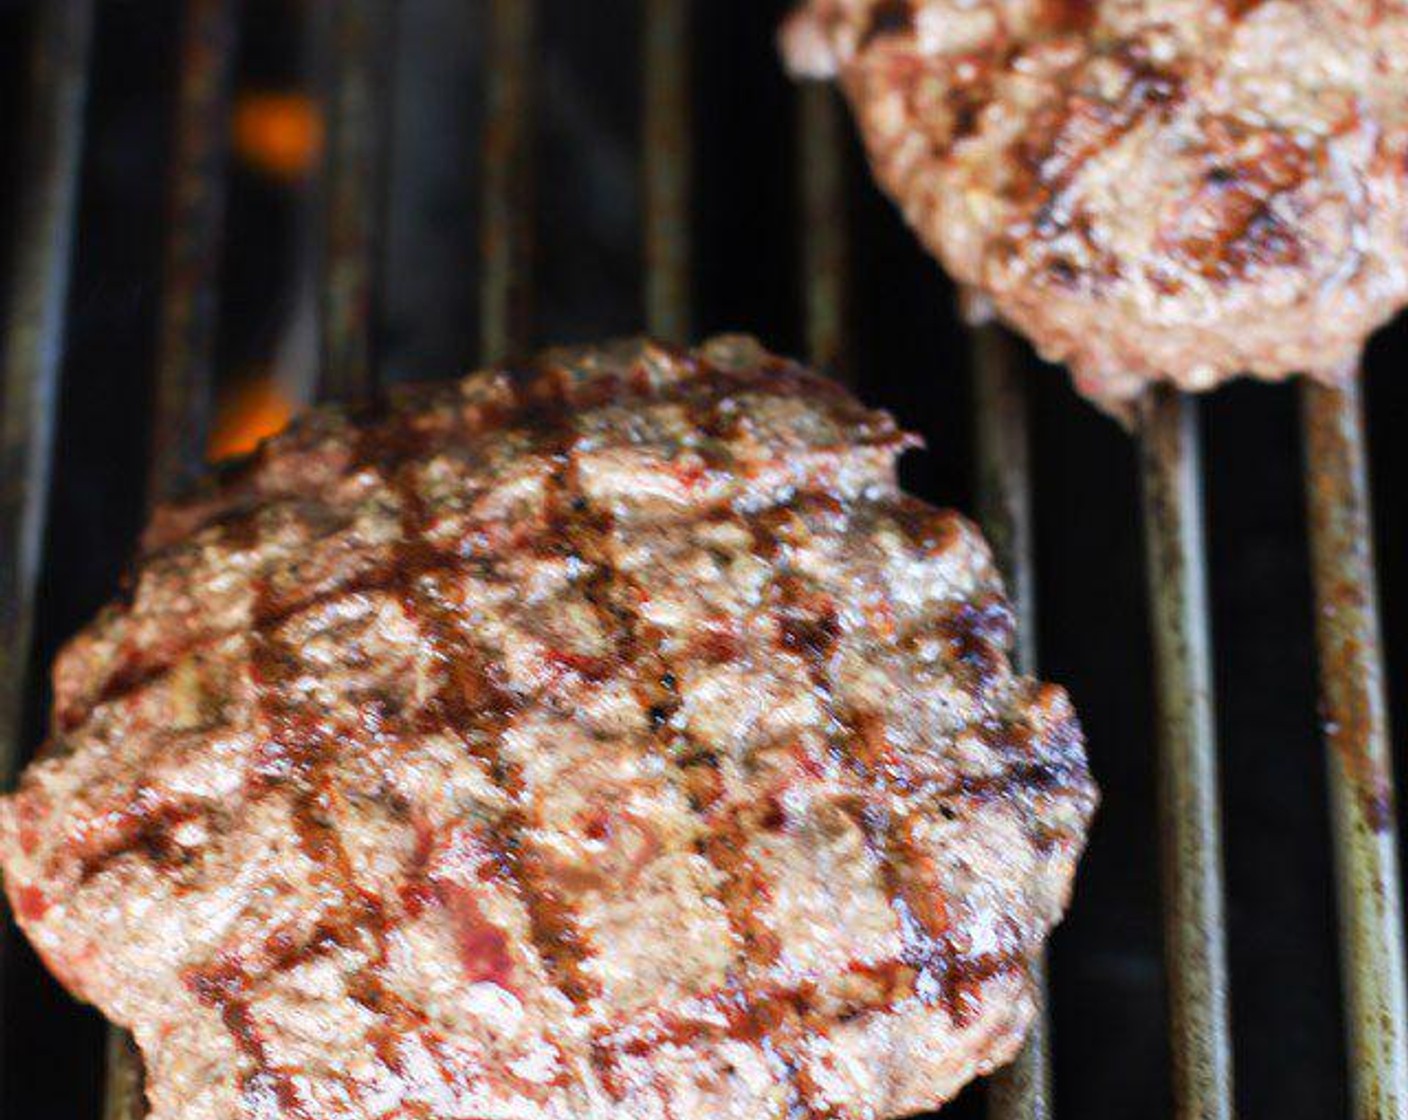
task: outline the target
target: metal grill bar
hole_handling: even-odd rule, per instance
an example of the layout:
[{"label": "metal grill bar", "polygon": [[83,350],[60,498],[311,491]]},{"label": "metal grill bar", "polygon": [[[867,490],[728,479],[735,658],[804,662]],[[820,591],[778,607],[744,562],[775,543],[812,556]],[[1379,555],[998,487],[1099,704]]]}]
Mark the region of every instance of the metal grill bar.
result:
[{"label": "metal grill bar", "polygon": [[164,293],[159,330],[149,496],[153,501],[169,497],[197,475],[205,460],[217,326],[218,278],[225,207],[225,174],[239,7],[237,0],[192,0],[187,4],[177,100],[164,271]]},{"label": "metal grill bar", "polygon": [[[208,429],[216,336],[217,288],[225,198],[225,175],[239,8],[238,0],[191,0],[186,6],[177,97],[164,268],[164,290],[160,316],[148,497],[149,506],[174,495],[201,472]],[[106,1120],[136,1120],[145,1114],[141,1061],[132,1040],[125,1030],[108,1028],[104,1114]]]},{"label": "metal grill bar", "polygon": [[[29,168],[19,201],[17,247],[10,279],[12,286],[6,311],[3,397],[0,401],[0,627],[0,783],[9,790],[18,767],[25,712],[25,693],[33,637],[34,601],[50,493],[52,453],[64,343],[64,326],[76,226],[84,119],[94,21],[93,0],[56,0],[41,7],[32,62],[31,95],[22,166]],[[5,983],[0,955],[0,994]],[[6,1071],[0,1067],[0,1095]]]},{"label": "metal grill bar", "polygon": [[[1005,580],[1018,625],[1014,655],[1018,667],[1024,674],[1036,671],[1036,608],[1033,523],[1027,399],[1021,349],[1015,338],[991,323],[975,329],[972,341],[978,463],[978,513]],[[1033,981],[1039,1004],[1024,1046],[1016,1061],[993,1076],[989,1086],[989,1114],[996,1120],[1045,1120],[1052,1114],[1046,997],[1046,969],[1044,952],[1032,960]]]},{"label": "metal grill bar", "polygon": [[1352,1107],[1356,1120],[1408,1116],[1408,1044],[1405,1039],[1404,937],[1391,762],[1371,520],[1365,433],[1358,382],[1352,378],[1343,391],[1312,384],[1302,389],[1307,494],[1335,861],[1338,885]]},{"label": "metal grill bar", "polygon": [[33,623],[33,603],[48,503],[57,395],[64,344],[64,323],[74,242],[83,128],[94,15],[93,0],[57,0],[41,7],[34,52],[29,115],[23,161],[29,169],[19,202],[17,251],[14,259],[5,337],[3,417],[0,421],[0,666],[0,778],[8,787],[17,766]]},{"label": "metal grill bar", "polygon": [[131,1035],[125,1030],[109,1025],[106,1036],[103,1111],[104,1120],[141,1120],[146,1114],[143,1067],[140,1054]]},{"label": "metal grill bar", "polygon": [[1022,673],[1034,672],[1036,661],[1034,540],[1027,401],[1021,344],[1001,327],[990,324],[974,328],[972,341],[977,445],[979,454],[977,495],[979,516],[1005,580],[1010,601],[1019,621],[1014,657]]},{"label": "metal grill bar", "polygon": [[846,354],[847,284],[850,263],[844,216],[845,205],[841,109],[836,93],[826,84],[808,82],[800,90],[799,130],[801,229],[806,334],[808,358],[817,369],[833,374],[845,383],[853,386],[855,374]]},{"label": "metal grill bar", "polygon": [[532,241],[531,206],[534,93],[530,76],[537,17],[537,0],[492,0],[489,48],[485,59],[489,69],[484,143],[483,223],[481,245],[484,272],[481,292],[482,358],[486,363],[502,360],[525,346],[529,339]]},{"label": "metal grill bar", "polygon": [[321,328],[322,367],[318,394],[321,399],[353,400],[369,398],[377,383],[373,352],[374,315],[383,219],[388,120],[386,93],[390,74],[392,10],[389,0],[341,0],[332,7],[330,86],[326,100],[328,139],[324,177],[324,245]]},{"label": "metal grill bar", "polygon": [[1163,842],[1166,959],[1171,1035],[1175,1116],[1189,1120],[1229,1120],[1233,1113],[1232,1071],[1221,843],[1203,521],[1202,464],[1195,402],[1164,387],[1150,392],[1140,420],[1146,546],[1158,712],[1160,829]]},{"label": "metal grill bar", "polygon": [[692,172],[689,44],[690,0],[645,0],[643,46],[645,79],[644,114],[645,277],[647,329],[656,336],[683,344],[691,334],[690,294],[689,185]]}]

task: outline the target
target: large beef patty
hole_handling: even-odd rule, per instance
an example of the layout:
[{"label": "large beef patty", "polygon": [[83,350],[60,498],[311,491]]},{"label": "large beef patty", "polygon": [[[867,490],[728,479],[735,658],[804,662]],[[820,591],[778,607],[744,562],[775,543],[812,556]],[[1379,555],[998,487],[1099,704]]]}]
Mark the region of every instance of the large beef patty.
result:
[{"label": "large beef patty", "polygon": [[719,339],[690,354],[643,342],[549,353],[531,364],[403,393],[370,413],[316,410],[203,495],[158,514],[130,592],[70,644],[57,663],[53,739],[0,810],[5,885],[19,921],[62,983],[137,1034],[159,1120],[326,1118],[891,1116],[930,1107],[1014,1054],[1033,1009],[1029,960],[1062,910],[1095,799],[1075,716],[1060,688],[1012,675],[1006,655],[1012,623],[989,552],[971,525],[899,492],[893,462],[914,441],[836,386],[741,339]]},{"label": "large beef patty", "polygon": [[878,178],[956,279],[1032,340],[1046,357],[1070,363],[1081,390],[1118,412],[1153,378],[1196,390],[1243,372],[1274,379],[1300,370],[1332,381],[1350,372],[1368,334],[1408,300],[1408,4],[1378,0],[805,0],[784,29],[783,48],[794,72],[840,78],[856,111]]}]

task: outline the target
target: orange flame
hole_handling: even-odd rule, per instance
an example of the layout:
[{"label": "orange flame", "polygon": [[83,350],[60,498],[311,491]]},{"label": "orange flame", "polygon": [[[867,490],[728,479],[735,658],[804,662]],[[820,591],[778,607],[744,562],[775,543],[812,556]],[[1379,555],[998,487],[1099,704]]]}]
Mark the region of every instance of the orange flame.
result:
[{"label": "orange flame", "polygon": [[235,108],[233,122],[233,143],[235,152],[244,163],[263,174],[282,181],[294,182],[306,179],[320,159],[324,140],[324,126],[320,110],[313,99],[303,94],[282,92],[249,92],[240,95]]},{"label": "orange flame", "polygon": [[286,426],[294,411],[292,401],[283,393],[274,377],[265,374],[233,383],[220,394],[208,449],[209,458],[213,461],[240,455],[251,451],[264,439],[279,432]]}]

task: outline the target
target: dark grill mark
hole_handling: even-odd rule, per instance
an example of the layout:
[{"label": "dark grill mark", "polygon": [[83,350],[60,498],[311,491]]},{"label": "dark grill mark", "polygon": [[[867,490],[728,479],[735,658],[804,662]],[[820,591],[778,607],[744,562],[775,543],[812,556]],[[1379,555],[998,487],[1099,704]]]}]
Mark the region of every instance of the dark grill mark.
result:
[{"label": "dark grill mark", "polygon": [[[788,571],[787,546],[780,534],[794,512],[782,508],[754,518],[750,523],[755,553],[781,569],[772,584],[771,599],[782,649],[802,658],[813,687],[838,730],[830,739],[830,750],[863,784],[886,784],[891,776],[892,758],[881,717],[855,711],[838,700],[830,664],[842,632],[837,607],[824,592],[808,587],[802,579]],[[892,910],[899,916],[904,900],[896,893],[897,871],[887,845],[878,849],[877,872]],[[789,1063],[795,1102],[809,1115],[820,1115],[812,1103],[816,1098],[816,1089]],[[933,545],[935,541],[929,536],[935,526],[931,523],[904,527]],[[802,1018],[801,1011],[793,1013],[793,1020]]]},{"label": "dark grill mark", "polygon": [[779,620],[782,648],[805,658],[810,664],[830,659],[840,634],[840,627],[835,607],[828,604],[814,617],[785,616]]},{"label": "dark grill mark", "polygon": [[907,495],[901,494],[893,505],[887,509],[888,516],[910,545],[922,556],[938,556],[952,546],[958,536],[958,516],[951,511],[935,509]]},{"label": "dark grill mark", "polygon": [[85,882],[106,871],[115,861],[132,854],[138,854],[157,867],[174,869],[188,857],[185,849],[175,841],[172,833],[180,824],[202,817],[208,809],[201,803],[185,799],[174,799],[149,786],[137,786],[109,823],[111,832],[92,847],[84,846],[79,855],[80,881]]},{"label": "dark grill mark", "polygon": [[970,675],[972,688],[986,694],[993,688],[1007,668],[1005,652],[1013,640],[1015,623],[1009,608],[999,594],[993,593],[974,600],[965,600],[950,607],[939,622],[939,629],[946,642],[955,665]]},{"label": "dark grill mark", "polygon": [[312,1120],[312,1114],[289,1073],[271,1064],[263,1037],[256,1024],[246,994],[247,979],[236,965],[226,962],[188,977],[187,986],[204,1004],[218,1011],[238,1050],[254,1068],[241,1075],[240,1097],[242,1106],[252,1117],[272,1114],[269,1104],[276,1104],[280,1114],[292,1120]]},{"label": "dark grill mark", "polygon": [[[717,757],[707,748],[699,748],[671,723],[681,704],[678,685],[680,669],[665,652],[665,635],[645,619],[640,609],[649,592],[619,567],[612,549],[614,525],[609,513],[594,509],[582,491],[570,455],[558,477],[558,533],[593,570],[582,587],[605,633],[612,635],[614,670],[629,673],[658,750],[670,765],[672,780],[701,818],[702,837],[696,849],[722,876],[725,884],[717,898],[750,966],[761,970],[776,962],[781,948],[777,936],[764,919],[757,903],[769,897],[769,884],[756,863],[746,855],[748,832],[744,818],[754,807],[717,808],[724,789]],[[730,994],[736,1029],[774,1054],[776,1071],[785,1081],[800,1116],[811,1115],[791,1061],[772,1035],[779,1025],[765,1020],[766,1008],[754,1006],[744,986]],[[692,409],[689,421],[712,441],[699,449],[711,469],[728,467],[725,448],[738,418],[724,414],[716,402]],[[591,1051],[608,1089],[619,1096],[622,1090],[618,1069],[622,1051],[609,1038],[597,1036]]]},{"label": "dark grill mark", "polygon": [[[397,551],[404,608],[417,622],[442,673],[439,686],[421,715],[419,731],[458,734],[468,750],[483,761],[489,774],[514,806],[483,837],[495,864],[501,868],[526,910],[533,944],[554,984],[580,1009],[598,992],[598,986],[583,968],[593,951],[578,928],[576,916],[542,859],[525,837],[536,822],[520,769],[501,754],[498,742],[520,701],[500,685],[481,651],[475,648],[450,607],[428,588],[440,558],[425,536],[431,519],[416,485],[417,447],[413,441],[392,439],[391,480],[401,506],[402,539]],[[515,411],[520,420],[542,436],[545,454],[561,456],[571,439],[563,403],[537,398],[533,391],[549,382],[547,377],[515,377]]]},{"label": "dark grill mark", "polygon": [[993,59],[984,56],[972,55],[955,63],[957,74],[971,74],[969,80],[958,80],[945,92],[945,100],[951,116],[947,143],[938,154],[942,155],[959,143],[975,135],[983,112],[992,104],[994,96],[993,79]]},{"label": "dark grill mark", "polygon": [[1210,281],[1222,283],[1243,279],[1261,268],[1280,265],[1293,266],[1304,260],[1305,247],[1296,229],[1284,222],[1274,211],[1275,200],[1300,188],[1316,169],[1317,156],[1301,147],[1291,137],[1270,131],[1247,131],[1241,124],[1212,120],[1205,129],[1217,163],[1205,175],[1203,183],[1159,236],[1159,249]]},{"label": "dark grill mark", "polygon": [[755,811],[750,806],[732,808],[719,815],[709,827],[701,852],[724,877],[725,884],[721,898],[731,927],[743,946],[748,963],[764,970],[777,962],[782,949],[778,934],[767,922],[760,905],[769,902],[772,896],[770,883],[757,862],[747,854],[749,831],[744,820]]},{"label": "dark grill mark", "polygon": [[[789,1024],[800,1022],[813,1014],[816,986],[806,981],[793,985],[757,983],[746,992],[736,983],[699,995],[696,1008],[688,1015],[653,1007],[599,1037],[598,1042],[604,1051],[633,1058],[648,1057],[664,1046],[688,1046],[710,1041],[735,1040],[768,1047],[770,1036]],[[848,1005],[847,1018],[851,1019],[888,1011],[912,993],[911,968],[902,959],[855,963],[849,971],[869,982],[871,990]],[[769,1059],[775,1061],[779,1056],[776,1049]],[[825,1114],[814,1110],[807,1115],[820,1116]],[[795,1065],[790,1065],[792,1074],[799,1073]]]},{"label": "dark grill mark", "polygon": [[[251,795],[258,797],[282,788],[290,795],[296,834],[303,851],[337,900],[306,943],[289,945],[274,963],[277,970],[292,969],[335,947],[366,957],[366,963],[353,970],[348,981],[350,995],[381,1020],[373,1030],[374,1039],[391,1040],[414,1032],[429,1038],[427,1019],[395,995],[381,979],[392,923],[381,900],[359,885],[353,864],[340,839],[336,819],[340,797],[333,772],[339,752],[353,740],[355,730],[336,727],[287,698],[292,676],[298,672],[299,652],[285,647],[272,631],[256,631],[252,671],[256,685],[257,705],[271,736],[259,755]],[[277,1076],[259,1052],[249,1051],[265,1084]],[[389,1059],[390,1041],[376,1046],[379,1056],[394,1072],[396,1067]],[[435,1071],[448,1084],[454,1072],[441,1064]]]},{"label": "dark grill mark", "polygon": [[801,658],[814,689],[837,730],[829,737],[831,753],[865,784],[883,781],[893,760],[886,738],[883,719],[869,713],[852,710],[838,699],[830,665],[841,632],[837,607],[827,594],[788,570],[784,547],[776,533],[789,515],[786,509],[753,519],[754,548],[759,556],[769,556],[782,568],[772,583],[771,603],[781,649]]},{"label": "dark grill mark", "polygon": [[1088,162],[1100,153],[1113,146],[1151,113],[1167,114],[1184,94],[1181,78],[1150,63],[1132,48],[1124,45],[1101,58],[1118,63],[1125,71],[1125,85],[1117,97],[1108,99],[1076,84],[1060,102],[1036,114],[1026,135],[1014,148],[1016,161],[1008,198],[1029,216],[1030,229],[1039,239],[1049,241],[1073,229],[1084,238],[1092,256],[1100,256],[1087,233],[1075,224],[1075,215],[1069,211],[1067,195]]},{"label": "dark grill mark", "polygon": [[1069,787],[1071,776],[1064,768],[1045,762],[1018,763],[994,775],[966,776],[949,785],[943,792],[944,796],[961,798],[970,802],[981,803],[1010,798],[1014,793],[1023,792],[1038,795]]},{"label": "dark grill mark", "polygon": [[117,668],[106,681],[89,708],[81,711],[60,713],[59,724],[64,732],[73,732],[89,717],[93,709],[115,701],[145,688],[165,675],[173,662],[165,659],[153,662],[147,661],[135,654],[129,654],[120,661]]},{"label": "dark grill mark", "polygon": [[891,819],[888,813],[873,804],[853,807],[852,814],[860,828],[898,921],[903,946],[902,963],[913,972],[913,991],[923,1002],[942,1006],[957,1026],[968,1025],[982,1010],[977,1002],[983,985],[993,977],[1025,967],[1025,956],[1016,943],[997,952],[970,956],[956,952],[950,936],[953,920],[945,898],[939,893],[931,859],[913,845],[909,837],[909,818]]}]

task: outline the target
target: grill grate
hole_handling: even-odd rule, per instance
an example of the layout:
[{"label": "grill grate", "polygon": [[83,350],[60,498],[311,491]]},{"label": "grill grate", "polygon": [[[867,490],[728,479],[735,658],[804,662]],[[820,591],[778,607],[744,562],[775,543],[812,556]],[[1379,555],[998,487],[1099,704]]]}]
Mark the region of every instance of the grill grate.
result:
[{"label": "grill grate", "polygon": [[[1306,481],[1340,915],[1352,1111],[1358,1119],[1408,1116],[1403,937],[1382,647],[1379,633],[1363,419],[1359,392],[1303,388]],[[1160,391],[1143,411],[1140,433],[1153,650],[1157,682],[1167,964],[1176,1116],[1221,1119],[1233,1114],[1231,1034],[1197,404]],[[0,775],[12,780],[18,760],[36,584],[45,527],[95,6],[92,0],[48,0],[36,20],[32,107],[4,356],[3,477],[0,481]],[[224,151],[241,6],[237,0],[187,0],[178,92],[149,494],[167,494],[197,470],[206,427],[216,338],[216,286],[225,188]],[[329,43],[329,141],[323,196],[321,397],[365,400],[377,382],[374,316],[387,182],[389,70],[396,7],[388,0],[349,0],[311,14]],[[530,335],[536,0],[487,0],[490,29],[483,191],[481,319],[484,357],[493,360],[523,348]],[[690,0],[641,0],[645,320],[654,334],[681,340],[691,335]],[[979,327],[972,342],[980,509],[1022,620],[1021,663],[1034,668],[1035,586],[1027,390],[1018,346],[997,328]],[[809,87],[799,94],[800,215],[807,348],[815,365],[851,378],[842,111],[830,90]],[[1046,1032],[1041,1023],[1019,1062],[993,1079],[989,1100],[998,1120],[1036,1120],[1052,1114]],[[107,1117],[140,1117],[139,1075],[129,1041],[115,1033],[110,1043]]]},{"label": "grill grate", "polygon": [[1159,775],[1167,963],[1175,1101],[1180,1116],[1225,1120],[1232,1115],[1232,1072],[1222,865],[1203,517],[1201,448],[1194,402],[1166,390],[1152,392],[1141,417],[1145,527],[1158,705]]},{"label": "grill grate", "polygon": [[1310,527],[1336,869],[1339,885],[1342,968],[1345,978],[1352,1097],[1355,1117],[1399,1117],[1408,1111],[1408,1046],[1405,1042],[1404,952],[1401,891],[1393,813],[1394,796],[1387,726],[1384,663],[1378,613],[1362,406],[1357,385],[1343,392],[1309,384],[1302,389],[1306,452],[1306,482]]}]

